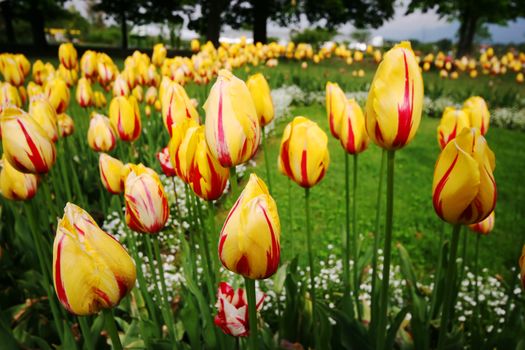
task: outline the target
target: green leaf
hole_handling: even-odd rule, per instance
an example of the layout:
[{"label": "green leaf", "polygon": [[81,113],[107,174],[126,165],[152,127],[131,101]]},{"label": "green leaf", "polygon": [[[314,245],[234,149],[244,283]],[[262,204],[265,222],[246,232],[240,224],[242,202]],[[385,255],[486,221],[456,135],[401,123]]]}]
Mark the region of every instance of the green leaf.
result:
[{"label": "green leaf", "polygon": [[386,337],[385,348],[388,349],[393,349],[396,336],[401,325],[409,311],[409,306],[404,306],[398,313],[395,318],[393,322],[390,326],[387,332]]}]

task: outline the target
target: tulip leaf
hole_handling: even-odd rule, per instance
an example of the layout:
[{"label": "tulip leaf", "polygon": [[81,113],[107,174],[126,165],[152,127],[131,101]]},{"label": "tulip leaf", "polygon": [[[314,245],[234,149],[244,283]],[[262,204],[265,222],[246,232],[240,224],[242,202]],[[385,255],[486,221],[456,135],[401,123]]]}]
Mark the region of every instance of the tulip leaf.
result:
[{"label": "tulip leaf", "polygon": [[393,322],[390,326],[387,332],[385,344],[385,349],[393,349],[396,337],[401,325],[409,311],[410,307],[406,306],[400,310],[396,316]]},{"label": "tulip leaf", "polygon": [[197,302],[194,297],[186,288],[182,287],[182,291],[184,298],[184,305],[180,312],[180,317],[181,319],[189,339],[190,344],[192,349],[201,349],[201,336],[200,317]]},{"label": "tulip leaf", "polygon": [[274,285],[273,283],[273,288],[277,296],[281,294],[284,287],[284,284],[286,280],[287,270],[289,263],[290,262],[286,262],[281,265],[273,277]]}]

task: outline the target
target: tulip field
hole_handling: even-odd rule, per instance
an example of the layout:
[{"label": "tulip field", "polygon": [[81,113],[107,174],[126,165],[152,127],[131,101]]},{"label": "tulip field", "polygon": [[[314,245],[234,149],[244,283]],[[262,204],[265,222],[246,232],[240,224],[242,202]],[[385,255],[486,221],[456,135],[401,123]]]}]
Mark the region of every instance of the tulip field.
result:
[{"label": "tulip field", "polygon": [[341,44],[315,50],[308,44],[222,44],[219,48],[193,40],[191,57],[169,57],[163,44],[155,44],[151,56],[137,51],[123,59],[61,43],[56,57],[28,57],[15,53],[0,53],[0,345],[2,349],[412,349],[521,349],[525,347],[525,191],[521,172],[525,159],[525,52],[498,52],[489,47],[474,57],[452,58],[441,52],[415,52],[407,41],[382,49],[351,50]]}]

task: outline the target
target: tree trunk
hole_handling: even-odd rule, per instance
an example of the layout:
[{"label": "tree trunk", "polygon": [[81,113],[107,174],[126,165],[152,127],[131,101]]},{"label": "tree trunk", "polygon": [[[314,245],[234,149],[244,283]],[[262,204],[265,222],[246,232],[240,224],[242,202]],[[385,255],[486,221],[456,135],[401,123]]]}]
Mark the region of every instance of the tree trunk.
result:
[{"label": "tree trunk", "polygon": [[478,21],[478,18],[472,16],[465,12],[461,17],[461,22],[459,30],[459,36],[457,53],[457,57],[460,57],[471,54],[473,49],[473,43]]},{"label": "tree trunk", "polygon": [[7,43],[11,44],[15,44],[16,42],[16,38],[14,33],[13,22],[12,24],[13,16],[10,0],[6,0],[6,1],[0,3],[0,7],[2,12],[2,16],[4,21],[5,26]]},{"label": "tree trunk", "polygon": [[211,0],[208,4],[207,21],[206,34],[206,38],[213,43],[215,47],[219,47],[219,42],[221,26],[221,17],[224,7],[223,1],[219,0]]},{"label": "tree trunk", "polygon": [[253,5],[253,39],[254,43],[260,42],[266,45],[267,41],[267,30],[268,8],[268,2],[265,0],[254,0]]},{"label": "tree trunk", "polygon": [[123,51],[128,49],[128,31],[127,27],[126,16],[125,12],[122,12],[121,15],[121,47]]},{"label": "tree trunk", "polygon": [[43,14],[41,9],[35,8],[30,12],[29,17],[31,26],[33,41],[34,46],[40,48],[47,46],[47,41],[45,33],[45,22]]}]

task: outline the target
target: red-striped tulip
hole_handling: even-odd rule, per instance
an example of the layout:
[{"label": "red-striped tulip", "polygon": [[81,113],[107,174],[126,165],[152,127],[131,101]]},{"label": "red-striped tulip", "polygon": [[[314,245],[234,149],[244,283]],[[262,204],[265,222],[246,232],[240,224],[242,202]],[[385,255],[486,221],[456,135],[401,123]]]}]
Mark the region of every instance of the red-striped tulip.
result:
[{"label": "red-striped tulip", "polygon": [[145,96],[145,100],[146,104],[150,105],[154,105],[155,102],[157,98],[157,91],[156,87],[152,86],[150,86],[147,90]]},{"label": "red-striped tulip", "polygon": [[89,127],[87,135],[88,144],[92,150],[99,152],[108,152],[114,149],[116,145],[116,134],[112,126],[108,117],[102,115],[97,113],[93,113],[91,118]]},{"label": "red-striped tulip", "polygon": [[51,104],[47,100],[44,96],[40,95],[41,96],[35,96],[31,101],[29,105],[29,113],[32,118],[42,127],[51,141],[56,142],[58,139],[58,135],[57,116],[55,110]]},{"label": "red-striped tulip", "polygon": [[62,78],[56,78],[46,83],[45,88],[45,93],[48,99],[51,104],[55,109],[57,114],[64,113],[69,105],[70,97],[70,91],[66,83]]},{"label": "red-striped tulip", "polygon": [[152,62],[155,66],[160,67],[163,63],[167,55],[167,50],[165,46],[161,43],[159,43],[154,45],[153,49],[152,58]]},{"label": "red-striped tulip", "polygon": [[140,135],[141,129],[141,122],[138,104],[134,96],[125,97],[123,96],[119,96],[113,98],[110,104],[109,111],[109,117],[112,125],[117,132],[121,140],[133,142],[133,141],[137,140]]},{"label": "red-striped tulip", "polygon": [[187,119],[182,122],[173,126],[170,140],[168,146],[170,157],[170,161],[175,171],[177,176],[183,180],[184,182],[188,183],[189,181],[186,177],[186,172],[181,170],[181,156],[184,156],[178,151],[185,137],[186,133],[190,128],[198,126],[198,123],[191,119]]},{"label": "red-striped tulip", "polygon": [[57,117],[58,129],[59,133],[62,138],[72,135],[74,132],[75,127],[73,119],[68,115],[64,113],[57,115]]},{"label": "red-striped tulip", "polygon": [[229,71],[222,69],[219,73],[217,80],[211,89],[210,93],[204,107],[206,111],[206,119],[205,123],[206,139],[211,152],[223,167],[231,167],[245,162],[252,158],[256,152],[260,141],[260,127],[255,107],[249,91],[244,82],[236,77]]},{"label": "red-striped tulip", "polygon": [[442,150],[446,145],[446,144],[452,140],[465,128],[470,127],[467,113],[463,110],[452,107],[447,107],[444,111],[439,125],[437,129],[437,136],[440,147]]},{"label": "red-striped tulip", "polygon": [[89,50],[88,50],[86,51],[85,51],[81,58],[80,63],[80,67],[82,75],[83,76],[90,79],[94,77],[97,73],[97,53],[93,51]]},{"label": "red-striped tulip", "polygon": [[249,77],[246,83],[251,95],[252,99],[254,103],[257,114],[261,127],[263,127],[271,122],[274,118],[274,108],[269,85],[265,78],[260,72]]},{"label": "red-striped tulip", "polygon": [[477,128],[465,128],[459,135],[444,148],[437,161],[434,172],[433,191],[433,203],[436,213],[444,220],[453,224],[473,224],[484,220],[494,209],[496,202],[496,185],[493,173],[495,166],[495,158],[486,141]]},{"label": "red-striped tulip", "polygon": [[365,119],[361,108],[357,102],[353,99],[347,101],[347,106],[345,110],[345,114],[341,121],[340,140],[342,147],[350,154],[357,154],[362,152],[368,148],[369,139],[365,125]]},{"label": "red-striped tulip", "polygon": [[8,83],[0,83],[0,114],[6,106],[10,106],[21,107],[22,103],[20,96],[17,89],[12,85]]},{"label": "red-striped tulip", "polygon": [[366,105],[365,115],[367,132],[371,139],[379,146],[388,150],[396,150],[405,146],[414,138],[420,123],[423,100],[423,81],[417,61],[409,42],[401,42],[385,54],[383,60],[378,67],[370,88]]},{"label": "red-striped tulip", "polygon": [[62,43],[59,47],[59,51],[58,53],[60,62],[66,69],[71,70],[76,68],[78,63],[77,52],[75,48],[72,43]]},{"label": "red-striped tulip", "polygon": [[96,222],[86,211],[72,203],[68,203],[65,208],[63,218],[59,221],[53,248],[53,275],[55,290],[58,298],[62,305],[70,312],[77,315],[89,315],[98,313],[100,310],[115,307],[135,285],[136,275],[135,264],[125,249],[114,237],[100,229]]},{"label": "red-striped tulip", "polygon": [[106,98],[104,94],[103,93],[99,91],[95,91],[93,97],[93,102],[95,107],[100,108],[105,107],[107,104]]},{"label": "red-striped tulip", "polygon": [[12,200],[21,200],[23,201],[32,199],[35,195],[37,190],[38,180],[37,176],[33,174],[27,174],[17,171],[7,160],[3,159],[0,162],[0,194],[7,199]]},{"label": "red-striped tulip", "polygon": [[170,156],[168,147],[166,147],[156,154],[156,155],[162,170],[165,175],[169,177],[172,177],[176,175],[176,173],[172,165],[170,160]]},{"label": "red-striped tulip", "polygon": [[108,192],[112,194],[117,194],[121,193],[124,189],[124,182],[122,178],[122,174],[124,170],[124,164],[119,160],[108,155],[104,153],[100,153],[99,160],[99,170],[100,176],[102,183]]},{"label": "red-striped tulip", "polygon": [[17,87],[23,85],[25,78],[24,73],[21,68],[17,63],[14,56],[4,57],[4,66],[2,71],[4,78],[4,80],[12,85]]},{"label": "red-striped tulip", "polygon": [[481,130],[481,135],[485,135],[488,131],[490,120],[490,113],[488,109],[487,105],[485,101],[482,97],[476,96],[472,96],[465,101],[463,105],[464,110],[466,111],[469,117],[471,127],[475,127]]},{"label": "red-striped tulip", "polygon": [[170,82],[164,90],[161,102],[162,104],[162,115],[165,126],[171,137],[172,126],[178,124],[187,119],[191,119],[199,124],[199,116],[196,110],[182,86],[174,82]]},{"label": "red-striped tulip", "polygon": [[347,105],[347,99],[344,93],[337,83],[327,82],[326,87],[326,108],[327,116],[329,123],[331,133],[335,138],[339,139],[341,130],[341,124],[343,119],[345,118]]},{"label": "red-striped tulip", "polygon": [[307,188],[311,187],[318,183],[324,176],[329,165],[328,138],[324,131],[314,122],[304,117],[299,116],[286,126],[281,142],[278,163],[279,170],[302,187]]},{"label": "red-striped tulip", "polygon": [[118,96],[123,96],[125,97],[129,95],[129,87],[127,81],[121,76],[123,75],[118,75],[115,80],[113,86],[113,94],[115,97]]},{"label": "red-striped tulip", "polygon": [[224,267],[231,271],[251,279],[264,279],[273,275],[278,268],[280,257],[280,235],[281,231],[279,217],[275,201],[270,195],[264,182],[252,173],[246,186],[228,215],[221,230],[218,250],[221,261]]},{"label": "red-striped tulip", "polygon": [[495,223],[495,215],[493,210],[489,216],[482,221],[479,222],[468,226],[473,231],[479,233],[483,235],[487,235],[493,230]]},{"label": "red-striped tulip", "polygon": [[83,77],[79,79],[76,91],[76,100],[79,105],[84,108],[87,107],[91,106],[93,103],[93,93],[90,82],[87,78]]}]

